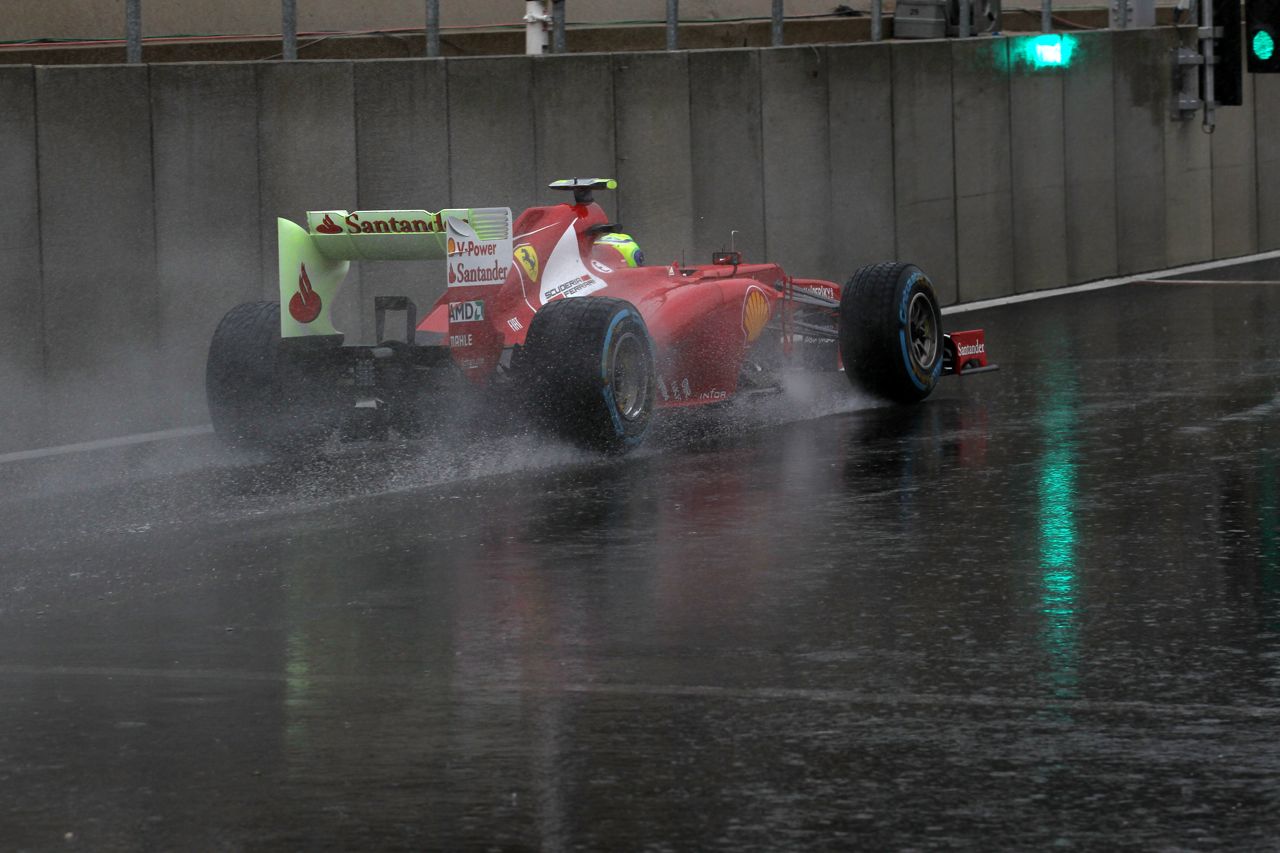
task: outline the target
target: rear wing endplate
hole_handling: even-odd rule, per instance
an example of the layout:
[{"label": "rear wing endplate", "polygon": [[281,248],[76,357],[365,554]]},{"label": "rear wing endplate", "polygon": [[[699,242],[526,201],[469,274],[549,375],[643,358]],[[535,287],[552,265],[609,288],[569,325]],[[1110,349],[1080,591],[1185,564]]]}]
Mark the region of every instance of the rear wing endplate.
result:
[{"label": "rear wing endplate", "polygon": [[449,286],[503,283],[513,261],[511,208],[477,208],[473,209],[445,209],[437,213],[421,210],[346,211],[336,210],[307,212],[307,229],[283,218],[278,219],[279,271],[282,338],[341,334],[332,326],[330,307],[349,271],[351,260],[447,260]]}]

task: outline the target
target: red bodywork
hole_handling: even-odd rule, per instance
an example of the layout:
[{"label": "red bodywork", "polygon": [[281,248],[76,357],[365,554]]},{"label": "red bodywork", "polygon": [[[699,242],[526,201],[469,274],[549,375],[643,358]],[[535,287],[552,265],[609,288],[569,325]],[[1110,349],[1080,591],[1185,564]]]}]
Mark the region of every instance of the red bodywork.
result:
[{"label": "red bodywork", "polygon": [[[633,304],[642,315],[655,345],[659,407],[691,406],[726,400],[735,393],[744,355],[782,304],[787,286],[811,287],[838,301],[841,289],[833,282],[792,280],[775,264],[707,265],[683,268],[678,265],[614,268],[593,258],[593,245],[600,232],[592,227],[609,225],[605,213],[597,203],[530,208],[515,221],[514,229],[514,262],[504,285],[451,286],[420,325],[419,331],[446,334],[452,357],[470,380],[478,384],[488,382],[506,349],[523,343],[534,314],[545,301],[589,295],[617,297]],[[449,322],[449,305],[484,301],[483,319]]]},{"label": "red bodywork", "polygon": [[982,329],[948,333],[949,345],[953,350],[952,361],[954,368],[954,373],[961,374],[989,367],[985,346],[985,334]]},{"label": "red bodywork", "polygon": [[[478,385],[489,382],[507,350],[523,344],[535,313],[547,301],[588,295],[617,297],[634,305],[642,314],[655,346],[659,408],[694,406],[727,400],[737,392],[743,359],[771,320],[780,328],[784,353],[806,333],[789,325],[798,298],[817,297],[832,311],[839,307],[842,285],[827,280],[791,278],[776,264],[734,264],[735,257],[720,258],[726,262],[682,268],[679,264],[618,269],[592,256],[597,235],[611,230],[603,209],[595,202],[530,208],[514,222],[514,261],[503,285],[450,285],[417,330],[445,338],[452,358],[470,381]],[[988,368],[983,331],[975,330],[947,335],[948,359],[944,373],[957,375]]]}]

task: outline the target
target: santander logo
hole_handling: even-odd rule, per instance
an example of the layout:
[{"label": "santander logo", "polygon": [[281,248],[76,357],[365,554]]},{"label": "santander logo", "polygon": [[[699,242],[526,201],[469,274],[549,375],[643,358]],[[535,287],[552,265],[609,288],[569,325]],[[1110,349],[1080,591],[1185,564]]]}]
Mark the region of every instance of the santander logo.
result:
[{"label": "santander logo", "polygon": [[299,279],[298,291],[293,295],[289,302],[289,311],[294,320],[302,324],[309,324],[318,318],[322,308],[322,301],[319,295],[314,291],[305,268],[305,264],[302,264]]},{"label": "santander logo", "polygon": [[331,235],[342,233],[342,229],[333,221],[330,215],[326,214],[322,222],[316,228],[316,233]]}]

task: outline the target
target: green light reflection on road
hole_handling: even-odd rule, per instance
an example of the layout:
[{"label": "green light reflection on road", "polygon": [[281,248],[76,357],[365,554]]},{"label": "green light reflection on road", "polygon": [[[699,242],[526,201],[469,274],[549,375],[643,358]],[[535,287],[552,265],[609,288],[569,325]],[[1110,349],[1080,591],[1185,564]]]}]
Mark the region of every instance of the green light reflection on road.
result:
[{"label": "green light reflection on road", "polygon": [[1058,698],[1075,698],[1077,685],[1078,638],[1076,550],[1077,534],[1075,511],[1077,500],[1077,467],[1074,434],[1077,414],[1074,377],[1058,377],[1049,383],[1055,390],[1044,415],[1045,447],[1038,478],[1040,569],[1040,610],[1044,618],[1040,637],[1052,667],[1047,679]]}]

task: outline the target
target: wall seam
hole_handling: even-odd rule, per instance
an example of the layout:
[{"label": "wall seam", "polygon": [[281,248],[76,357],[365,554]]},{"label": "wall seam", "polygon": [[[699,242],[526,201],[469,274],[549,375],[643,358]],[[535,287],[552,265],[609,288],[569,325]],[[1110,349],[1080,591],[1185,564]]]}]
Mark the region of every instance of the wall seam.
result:
[{"label": "wall seam", "polygon": [[960,249],[960,168],[956,161],[956,121],[956,42],[950,42],[950,48],[947,52],[947,82],[951,84],[947,88],[947,100],[951,105],[951,243],[952,257],[955,261],[956,277],[956,296],[951,305],[959,304],[961,300],[960,282],[961,278],[961,258],[963,254]]},{"label": "wall seam", "polygon": [[[360,90],[356,63],[350,63],[351,100],[352,116],[355,194],[356,209],[365,209],[363,170],[363,161],[361,157],[361,125]],[[382,341],[376,340],[376,321],[368,310],[360,310],[358,325],[362,338],[381,346]],[[368,277],[363,265],[352,264],[352,268],[361,267],[358,271],[358,289],[359,297],[357,305],[362,307],[371,303],[373,294],[366,292]]]},{"label": "wall seam", "polygon": [[691,232],[686,238],[686,246],[682,249],[680,260],[681,266],[686,265],[686,257],[689,247],[687,242],[696,239],[698,229],[697,222],[696,199],[700,198],[697,173],[693,165],[696,160],[695,151],[697,136],[695,125],[697,114],[695,107],[695,92],[692,54],[684,51],[687,87],[687,105],[689,144],[689,166],[688,185],[693,189],[690,194]]},{"label": "wall seam", "polygon": [[1009,274],[1003,285],[1016,294],[1020,277],[1018,255],[1017,222],[1017,195],[1015,176],[1017,158],[1014,156],[1015,110],[1015,79],[1009,60],[1006,43],[1002,43],[999,49],[1003,54],[996,57],[994,69],[1001,78],[1006,99],[1006,148],[1009,152],[1005,165],[1005,176],[1007,178],[1009,241],[1008,267],[1004,270]]},{"label": "wall seam", "polygon": [[541,165],[540,154],[538,112],[534,104],[534,99],[539,89],[539,61],[546,58],[544,55],[525,58],[531,67],[528,82],[527,96],[523,99],[528,108],[526,113],[529,119],[533,152],[533,171],[531,193],[531,206],[537,205],[541,180],[538,173]]},{"label": "wall seam", "polygon": [[1257,98],[1257,75],[1249,75],[1250,97],[1250,127],[1249,138],[1252,148],[1253,171],[1251,184],[1254,197],[1253,238],[1250,248],[1250,253],[1258,253],[1261,249],[1262,240],[1261,213],[1259,200],[1261,195],[1258,191]]},{"label": "wall seam", "polygon": [[1061,236],[1063,241],[1063,274],[1060,280],[1063,285],[1070,284],[1069,279],[1070,264],[1069,260],[1071,248],[1068,244],[1069,237],[1067,191],[1067,159],[1066,74],[1058,76],[1057,97],[1057,110],[1060,119],[1062,152],[1059,175],[1062,191],[1059,198],[1062,228]]},{"label": "wall seam", "polygon": [[897,171],[897,150],[895,130],[897,126],[896,105],[897,84],[895,74],[898,48],[887,44],[884,49],[888,52],[889,60],[888,64],[889,134],[891,184],[893,219],[893,249],[892,254],[895,261],[900,259]]},{"label": "wall seam", "polygon": [[[1256,187],[1260,182],[1260,160],[1259,156],[1260,142],[1257,117],[1258,111],[1258,85],[1255,77],[1254,83],[1253,102],[1254,118],[1253,127],[1254,171],[1254,182]],[[1259,252],[1263,251],[1263,219],[1262,192],[1258,190],[1255,194],[1255,213],[1257,238],[1256,239],[1256,248]]]},{"label": "wall seam", "polygon": [[[1160,168],[1160,208],[1163,216],[1167,218],[1168,200],[1169,196],[1168,187],[1168,134],[1167,130],[1168,114],[1167,109],[1160,109],[1158,113],[1161,117],[1158,134],[1160,151],[1158,161]],[[1162,231],[1162,250],[1156,270],[1169,267],[1170,243],[1167,225]],[[1167,92],[1163,103],[1168,103],[1173,93]]]},{"label": "wall seam", "polygon": [[1018,182],[1019,170],[1017,165],[1019,160],[1015,152],[1016,148],[1015,95],[1015,76],[1007,49],[1007,42],[1003,47],[1006,52],[1003,63],[1003,67],[1008,77],[1007,119],[1009,128],[1008,147],[1010,154],[1008,159],[1010,204],[1009,209],[1009,234],[1011,246],[1010,270],[1012,279],[1010,285],[1014,294],[1020,293],[1019,285],[1022,280],[1022,262],[1018,236]]},{"label": "wall seam", "polygon": [[[259,280],[257,288],[257,296],[261,298],[268,282],[273,278],[264,264],[271,253],[266,249],[267,232],[265,225],[263,190],[263,153],[262,149],[263,131],[263,94],[262,89],[266,82],[267,65],[261,64],[254,67],[254,89],[256,97],[256,137],[255,141],[256,155],[256,177],[258,216]],[[277,292],[280,285],[277,281]]]},{"label": "wall seam", "polygon": [[1112,178],[1110,183],[1115,214],[1112,231],[1114,255],[1115,261],[1113,274],[1117,276],[1125,274],[1121,271],[1122,266],[1119,229],[1121,220],[1120,195],[1119,182],[1120,178],[1119,137],[1119,122],[1117,118],[1117,109],[1119,101],[1116,95],[1116,36],[1112,33],[1108,33],[1109,49],[1108,60],[1110,66],[1108,80],[1111,101],[1112,141]]},{"label": "wall seam", "polygon": [[695,100],[694,67],[695,54],[686,50],[682,52],[683,69],[688,109],[686,116],[687,140],[687,185],[691,190],[683,194],[688,206],[689,218],[689,229],[683,239],[679,258],[683,265],[685,257],[692,247],[698,232],[698,204],[697,200],[700,196],[698,174],[695,168],[696,157],[695,147],[697,138],[696,127],[697,118],[693,108]]},{"label": "wall seam", "polygon": [[41,173],[40,117],[39,100],[39,71],[32,65],[31,70],[31,93],[33,158],[35,177],[36,216],[37,230],[37,296],[40,321],[40,375],[42,380],[40,398],[41,424],[48,424],[51,410],[47,390],[49,383],[49,360],[48,305],[45,276],[45,255],[43,217],[44,212]]},{"label": "wall seam", "polygon": [[1116,36],[1110,35],[1111,49],[1110,53],[1111,73],[1109,79],[1112,100],[1111,109],[1113,128],[1112,150],[1113,170],[1111,188],[1116,214],[1113,226],[1113,238],[1115,250],[1115,275],[1126,275],[1130,272],[1125,269],[1124,261],[1121,254],[1121,223],[1124,219],[1121,204],[1120,178],[1121,166],[1121,138],[1120,130],[1121,124],[1117,114],[1120,101],[1117,94],[1116,64],[1115,60],[1116,48]]},{"label": "wall seam", "polygon": [[448,206],[454,206],[453,198],[454,192],[453,184],[452,133],[450,86],[451,68],[452,60],[443,57],[438,60],[443,64],[444,89],[445,143],[446,197]]},{"label": "wall seam", "polygon": [[151,64],[144,64],[143,75],[145,83],[148,120],[149,171],[152,218],[151,226],[152,252],[151,258],[152,318],[155,323],[153,342],[154,354],[158,357],[162,350],[163,328],[163,314],[162,291],[160,279],[160,261],[159,218],[156,170],[156,150],[155,105],[153,96],[152,77],[153,70]]},{"label": "wall seam", "polygon": [[256,265],[259,271],[259,281],[254,290],[254,295],[260,299],[262,288],[261,280],[264,260],[262,241],[263,226],[262,217],[261,151],[261,129],[260,120],[262,99],[260,85],[260,77],[256,68],[250,70],[254,102],[254,157],[256,174],[254,186],[257,225],[258,233]]},{"label": "wall seam", "polygon": [[[604,59],[609,79],[608,94],[608,108],[611,119],[608,123],[609,133],[610,164],[614,167],[612,173],[604,176],[617,180],[617,150],[618,146],[617,127],[617,105],[615,95],[615,86],[612,56]],[[613,209],[611,218],[606,209],[606,217],[615,222],[620,222],[621,218],[618,213],[619,207],[617,192],[616,190],[609,194],[608,198]]]},{"label": "wall seam", "polygon": [[953,304],[962,302],[963,294],[961,285],[962,279],[961,226],[961,210],[958,178],[959,170],[956,160],[957,154],[957,136],[956,132],[957,110],[955,94],[956,58],[956,47],[954,42],[949,44],[948,56],[949,64],[949,100],[952,114],[950,124],[953,204],[953,254],[955,274],[955,297]]},{"label": "wall seam", "polygon": [[355,160],[356,205],[360,209],[364,209],[365,201],[363,194],[364,187],[360,140],[361,136],[360,86],[358,82],[358,74],[353,63],[351,76],[352,94],[353,140],[353,149]]},{"label": "wall seam", "polygon": [[[608,56],[610,84],[611,118],[613,142],[613,172],[612,177],[616,180],[621,174],[619,119],[617,92],[618,61],[616,53]],[[623,211],[624,190],[619,180],[619,190],[614,193],[615,222],[626,223]]]},{"label": "wall seam", "polygon": [[759,169],[761,192],[760,212],[761,216],[763,252],[762,258],[767,262],[770,257],[769,242],[769,232],[768,205],[769,185],[765,162],[766,158],[765,123],[765,87],[763,82],[764,68],[764,49],[755,49],[753,55],[757,64],[755,79],[757,90],[757,102],[759,106],[757,127],[760,150]]},{"label": "wall seam", "polygon": [[826,248],[820,261],[821,265],[819,273],[822,277],[834,276],[833,280],[840,281],[836,260],[833,256],[835,244],[834,233],[834,182],[831,119],[831,83],[830,76],[831,60],[829,47],[824,45],[819,48],[819,61],[822,67],[821,77],[823,88],[823,96],[825,122],[824,127],[826,154],[826,185],[827,194],[825,224],[823,235]]},{"label": "wall seam", "polygon": [[1210,233],[1210,259],[1216,259],[1219,254],[1219,243],[1216,224],[1216,211],[1218,196],[1218,171],[1215,140],[1216,133],[1209,135],[1209,159],[1210,181],[1209,215]]}]

